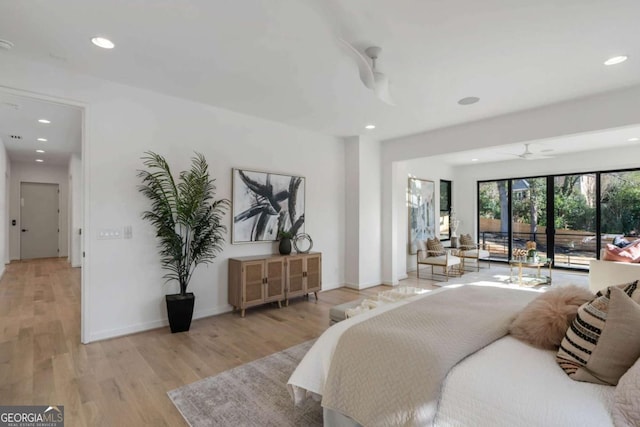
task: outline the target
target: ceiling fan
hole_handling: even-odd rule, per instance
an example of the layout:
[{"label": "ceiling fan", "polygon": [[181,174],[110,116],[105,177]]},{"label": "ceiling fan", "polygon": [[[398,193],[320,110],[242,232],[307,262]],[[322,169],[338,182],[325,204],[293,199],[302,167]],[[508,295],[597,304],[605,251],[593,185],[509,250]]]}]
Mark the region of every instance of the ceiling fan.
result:
[{"label": "ceiling fan", "polygon": [[365,51],[366,57],[357,49],[346,41],[341,39],[342,44],[346,46],[353,57],[356,61],[359,69],[360,78],[363,83],[368,89],[372,90],[379,99],[388,104],[394,106],[396,105],[391,95],[389,87],[390,81],[387,76],[376,69],[376,62],[382,50],[380,47],[374,46],[368,47]]},{"label": "ceiling fan", "polygon": [[508,153],[510,154],[524,160],[535,160],[552,158],[554,156],[549,156],[538,153],[533,153],[535,152],[530,151],[529,146],[530,144],[526,143],[528,144],[524,144],[525,148],[524,152],[520,154],[518,154]]}]

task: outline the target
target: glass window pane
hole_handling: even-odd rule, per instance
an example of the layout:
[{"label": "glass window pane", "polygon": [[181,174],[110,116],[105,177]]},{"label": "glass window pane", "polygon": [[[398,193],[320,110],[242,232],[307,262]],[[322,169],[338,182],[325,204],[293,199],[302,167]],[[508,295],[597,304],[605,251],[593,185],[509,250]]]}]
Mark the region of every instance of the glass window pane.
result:
[{"label": "glass window pane", "polygon": [[601,239],[603,247],[607,243],[611,243],[616,236],[621,236],[633,240],[637,239],[640,232],[640,171],[633,171],[601,173]]},{"label": "glass window pane", "polygon": [[440,232],[440,240],[447,240],[451,238],[450,229],[451,203],[451,181],[445,180],[440,180],[440,216],[439,220]]},{"label": "glass window pane", "polygon": [[508,228],[509,224],[508,209],[508,189],[506,180],[497,181],[483,182],[479,183],[479,228],[480,242],[490,253],[492,259],[508,260]]},{"label": "glass window pane", "polygon": [[512,251],[521,250],[527,250],[527,242],[531,241],[536,243],[537,256],[547,256],[547,248],[546,229],[547,213],[546,204],[547,192],[546,177],[539,177],[537,178],[515,179],[511,180],[512,190]]},{"label": "glass window pane", "polygon": [[554,177],[554,217],[555,233],[554,260],[556,266],[584,269],[588,269],[590,260],[596,259],[596,209],[595,205],[596,193],[596,174],[583,174],[559,176]]}]

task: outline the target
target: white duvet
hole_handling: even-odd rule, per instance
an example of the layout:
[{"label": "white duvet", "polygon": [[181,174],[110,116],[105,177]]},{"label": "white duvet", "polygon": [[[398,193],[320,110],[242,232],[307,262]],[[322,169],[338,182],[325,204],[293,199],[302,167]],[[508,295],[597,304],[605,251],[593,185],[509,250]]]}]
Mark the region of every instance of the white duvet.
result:
[{"label": "white duvet", "polygon": [[[577,382],[571,379],[555,364],[555,352],[535,349],[510,337],[506,336],[464,360],[451,370],[444,383],[435,425],[443,427],[456,426],[519,427],[546,426],[612,427],[611,411],[615,387]],[[317,341],[300,363],[288,381],[288,385],[296,403],[308,397],[321,398],[333,353],[341,334],[352,325],[417,299],[448,290],[444,288],[420,295],[390,306],[385,306],[338,323],[327,330]]]}]

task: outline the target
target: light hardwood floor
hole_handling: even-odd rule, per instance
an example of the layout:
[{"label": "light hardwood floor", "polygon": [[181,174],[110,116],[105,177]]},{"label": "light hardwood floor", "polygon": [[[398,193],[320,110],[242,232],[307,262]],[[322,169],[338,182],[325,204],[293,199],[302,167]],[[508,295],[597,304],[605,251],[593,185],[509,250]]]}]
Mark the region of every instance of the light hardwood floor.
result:
[{"label": "light hardwood floor", "polygon": [[[119,338],[84,345],[80,344],[80,271],[69,267],[66,261],[60,258],[10,263],[0,283],[0,405],[64,405],[66,426],[112,426],[155,425],[181,426],[186,424],[167,396],[167,391],[254,360],[317,337],[328,327],[328,312],[331,306],[356,299],[388,288],[381,285],[361,292],[345,288],[321,292],[317,304],[314,299],[293,299],[288,307],[267,306],[249,309],[244,320],[235,312],[193,321],[190,332],[171,335],[168,327]],[[428,287],[434,282],[420,279],[419,286]],[[414,278],[402,283],[414,286],[419,282]]]}]

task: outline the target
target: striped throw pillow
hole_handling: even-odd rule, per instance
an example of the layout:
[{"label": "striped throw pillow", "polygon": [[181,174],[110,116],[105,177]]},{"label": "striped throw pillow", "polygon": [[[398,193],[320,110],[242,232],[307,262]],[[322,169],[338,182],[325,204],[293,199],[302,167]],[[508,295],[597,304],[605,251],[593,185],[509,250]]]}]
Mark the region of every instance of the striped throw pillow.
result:
[{"label": "striped throw pillow", "polygon": [[460,246],[464,249],[475,248],[475,244],[474,240],[471,236],[470,234],[462,234],[460,237]]},{"label": "striped throw pillow", "polygon": [[612,286],[597,293],[595,299],[581,306],[574,321],[566,333],[556,357],[558,364],[574,380],[603,384],[616,385],[621,376],[631,367],[640,356],[640,290],[638,290],[638,281],[624,285]]},{"label": "striped throw pillow", "polygon": [[433,239],[427,239],[427,249],[429,250],[428,255],[429,256],[440,256],[445,255],[445,251],[443,246],[439,239],[434,237]]}]

